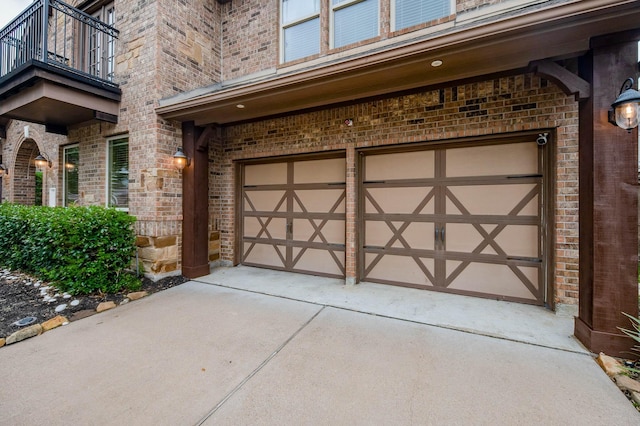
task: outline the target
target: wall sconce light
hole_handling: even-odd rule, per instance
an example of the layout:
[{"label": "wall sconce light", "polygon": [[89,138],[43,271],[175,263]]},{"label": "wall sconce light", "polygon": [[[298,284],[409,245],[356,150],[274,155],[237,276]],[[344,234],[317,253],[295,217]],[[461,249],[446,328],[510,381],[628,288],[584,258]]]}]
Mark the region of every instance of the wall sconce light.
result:
[{"label": "wall sconce light", "polygon": [[52,162],[41,153],[35,158],[34,162],[37,168],[42,169],[44,169],[47,165],[50,169],[52,166]]},{"label": "wall sconce light", "polygon": [[613,102],[609,111],[609,122],[629,132],[638,126],[640,113],[640,92],[633,89],[634,81],[632,78],[628,78],[622,85],[618,98]]},{"label": "wall sconce light", "polygon": [[177,168],[181,171],[186,167],[190,166],[191,159],[183,153],[182,147],[177,147],[175,152],[173,156],[174,162]]},{"label": "wall sconce light", "polygon": [[9,175],[9,170],[2,164],[0,164],[0,177],[7,176]]}]

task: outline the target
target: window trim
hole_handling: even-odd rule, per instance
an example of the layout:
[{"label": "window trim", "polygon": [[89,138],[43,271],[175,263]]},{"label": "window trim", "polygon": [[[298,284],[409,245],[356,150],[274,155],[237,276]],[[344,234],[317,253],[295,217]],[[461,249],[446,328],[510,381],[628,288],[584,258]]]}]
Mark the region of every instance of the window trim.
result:
[{"label": "window trim", "polygon": [[319,33],[320,37],[317,41],[318,45],[318,53],[320,53],[322,49],[321,42],[322,44],[322,20],[321,16],[322,8],[322,0],[319,1],[319,8],[317,13],[303,16],[295,20],[284,23],[284,9],[283,4],[284,0],[279,0],[280,14],[280,40],[279,44],[280,52],[280,62],[281,64],[302,59],[309,56],[286,60],[285,55],[285,30],[312,20],[317,18],[320,26]]},{"label": "window trim", "polygon": [[[334,5],[332,0],[329,0],[330,4],[329,5],[329,45],[330,49],[342,49],[359,42],[372,39],[381,36],[381,0],[375,0],[377,3],[377,11],[376,15],[377,19],[376,23],[377,33],[375,36],[363,39],[356,42],[337,47],[335,45],[335,12],[353,6],[367,0],[343,0]],[[390,0],[395,4],[395,0]]]},{"label": "window trim", "polygon": [[[113,142],[125,139],[127,140],[127,146],[129,151],[130,145],[130,141],[129,134],[120,134],[122,135],[113,136],[106,139],[106,161],[105,196],[105,206],[108,208],[114,208],[119,211],[129,212],[129,190],[127,190],[127,207],[116,207],[111,205],[110,201],[111,187],[110,188],[111,182],[111,147]],[[130,172],[130,161],[128,161],[127,167]]]},{"label": "window trim", "polygon": [[[74,148],[78,148],[78,160],[80,155],[79,147],[79,143],[72,144],[63,146],[62,159],[62,206],[69,207],[67,203],[67,175],[66,158],[67,150]],[[79,189],[78,187],[78,193]],[[79,192],[78,196],[79,197]]]},{"label": "window trim", "polygon": [[[390,32],[393,33],[397,31],[403,31],[411,28],[423,26],[428,23],[433,21],[425,21],[411,26],[400,28],[401,29],[396,28],[396,7],[398,0],[390,0],[390,22],[389,20],[390,28]],[[439,18],[440,19],[456,14],[456,0],[449,0],[449,15],[446,15]]]},{"label": "window trim", "polygon": [[[114,81],[115,73],[116,43],[115,38],[107,34],[98,34],[96,40],[97,46],[95,50],[101,55],[96,61],[92,63],[92,37],[94,37],[93,31],[90,27],[86,32],[85,37],[85,55],[86,69],[89,74],[108,81]],[[117,20],[115,5],[115,1],[106,1],[96,8],[89,14],[93,17],[109,25],[114,26]],[[107,19],[111,16],[112,20]]]}]

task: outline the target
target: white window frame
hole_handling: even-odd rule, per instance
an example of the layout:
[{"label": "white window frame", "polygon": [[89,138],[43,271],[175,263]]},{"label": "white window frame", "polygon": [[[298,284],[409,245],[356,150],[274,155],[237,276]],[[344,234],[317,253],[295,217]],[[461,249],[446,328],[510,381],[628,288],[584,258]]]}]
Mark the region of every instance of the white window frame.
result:
[{"label": "white window frame", "polygon": [[[407,28],[411,28],[412,26],[400,28],[400,29],[396,28],[396,5],[398,0],[391,0],[390,23],[391,32],[402,30]],[[450,5],[449,6],[450,14],[441,17],[449,16],[456,13],[456,4],[455,0],[449,0]],[[426,21],[421,23],[425,23],[431,21]],[[419,23],[414,25],[420,25]]]},{"label": "white window frame", "polygon": [[[74,148],[78,149],[78,158],[79,156],[79,144],[73,144],[69,145],[63,146],[63,153],[62,157],[63,161],[63,170],[62,174],[63,176],[62,189],[63,187],[62,194],[62,204],[64,207],[68,207],[67,198],[67,175],[68,171],[66,159],[67,159],[67,151]],[[79,164],[75,166],[79,168]],[[78,197],[79,195],[79,187],[78,189]]]},{"label": "white window frame", "polygon": [[317,13],[315,13],[303,16],[294,21],[284,23],[284,13],[283,0],[279,0],[280,12],[280,63],[298,60],[304,58],[285,59],[285,30],[317,18],[319,21],[319,39],[317,40],[318,50],[319,54],[321,49],[322,29],[321,17],[322,3],[325,0],[320,0],[319,4],[320,6]]},{"label": "white window frame", "polygon": [[[128,140],[127,141],[128,152],[130,149],[130,140],[128,134],[124,134],[112,137],[111,137],[106,140],[106,168],[105,191],[105,207],[112,207],[111,202],[111,165],[112,161],[111,154],[111,148],[113,143],[124,139]],[[127,189],[127,207],[115,207],[116,210],[129,212],[129,195],[130,191]],[[131,171],[130,170],[130,166],[129,155],[128,157],[127,168],[127,172]]]},{"label": "white window frame", "polygon": [[[345,0],[340,2],[336,4],[333,4],[333,0],[329,0],[330,4],[330,27],[329,31],[330,45],[331,49],[335,48],[335,12],[339,10],[344,9],[362,2],[366,0]],[[377,31],[375,36],[360,40],[367,40],[371,38],[380,36],[380,26],[381,18],[380,20],[381,10],[381,0],[375,0],[377,3],[377,11],[376,15],[377,19],[376,25]],[[349,45],[341,46],[339,47],[341,48]],[[394,2],[395,4],[395,0],[391,0]]]}]

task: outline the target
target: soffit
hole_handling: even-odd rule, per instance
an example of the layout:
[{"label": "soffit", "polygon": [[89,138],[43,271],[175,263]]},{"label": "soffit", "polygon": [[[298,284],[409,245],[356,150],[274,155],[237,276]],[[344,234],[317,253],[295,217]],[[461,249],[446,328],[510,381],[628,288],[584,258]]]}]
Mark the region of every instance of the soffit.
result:
[{"label": "soffit", "polygon": [[[608,0],[574,2],[522,16],[517,16],[486,24],[387,49],[371,54],[285,75],[276,75],[254,82],[214,91],[178,101],[164,100],[156,111],[165,118],[183,121],[194,121],[197,125],[230,123],[254,119],[407,90],[526,68],[530,61],[551,58],[565,58],[578,56],[588,51],[591,37],[640,28],[640,8],[637,1],[615,2]],[[430,65],[434,59],[442,60],[445,65],[435,68]],[[239,104],[245,105],[242,109],[235,107]]]}]

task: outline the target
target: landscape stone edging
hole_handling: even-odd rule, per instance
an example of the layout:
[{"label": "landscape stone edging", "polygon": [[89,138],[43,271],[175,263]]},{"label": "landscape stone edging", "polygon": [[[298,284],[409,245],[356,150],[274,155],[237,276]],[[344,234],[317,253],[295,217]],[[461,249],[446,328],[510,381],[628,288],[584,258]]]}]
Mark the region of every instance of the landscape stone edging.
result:
[{"label": "landscape stone edging", "polygon": [[640,404],[640,382],[628,376],[624,367],[620,361],[601,352],[596,360],[603,370],[608,375],[621,391],[626,391],[630,393],[631,398],[636,404]]},{"label": "landscape stone edging", "polygon": [[[25,328],[18,330],[5,338],[0,338],[0,348],[37,336],[45,332],[56,328],[68,324],[69,320],[65,317],[59,315],[39,324],[35,324]],[[126,297],[121,301],[120,305],[148,296],[148,291],[140,291],[138,292],[128,293]],[[98,313],[115,308],[117,305],[112,301],[107,302],[102,302],[96,307],[95,312]]]}]

